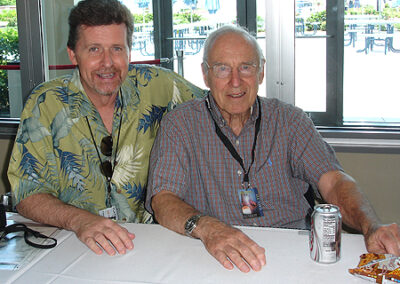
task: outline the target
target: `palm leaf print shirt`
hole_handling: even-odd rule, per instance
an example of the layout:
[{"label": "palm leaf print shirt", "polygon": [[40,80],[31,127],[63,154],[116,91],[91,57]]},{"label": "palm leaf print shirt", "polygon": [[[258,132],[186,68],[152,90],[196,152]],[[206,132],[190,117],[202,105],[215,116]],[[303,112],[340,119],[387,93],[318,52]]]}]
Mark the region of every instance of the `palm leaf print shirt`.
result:
[{"label": "palm leaf print shirt", "polygon": [[[110,135],[105,127],[99,114],[87,96],[81,84],[78,68],[70,75],[64,76],[42,84],[35,88],[26,103],[23,111],[8,170],[9,179],[16,204],[32,194],[41,193],[51,194],[64,202],[97,214],[101,210],[106,208],[107,188],[107,181],[100,168],[100,160],[104,161],[108,158],[99,151],[100,159],[95,147],[99,147],[103,137]],[[152,223],[152,217],[144,208],[144,197],[146,187],[150,152],[163,114],[184,101],[203,96],[204,91],[196,87],[172,71],[158,67],[146,65],[130,65],[128,75],[121,87],[121,93],[117,98],[115,107],[112,133],[114,144],[111,159],[115,157],[117,161],[111,181],[111,201],[119,210],[119,219],[130,222]],[[123,105],[118,152],[115,154],[121,112],[121,102]],[[88,119],[95,141],[94,145],[86,118]]]}]

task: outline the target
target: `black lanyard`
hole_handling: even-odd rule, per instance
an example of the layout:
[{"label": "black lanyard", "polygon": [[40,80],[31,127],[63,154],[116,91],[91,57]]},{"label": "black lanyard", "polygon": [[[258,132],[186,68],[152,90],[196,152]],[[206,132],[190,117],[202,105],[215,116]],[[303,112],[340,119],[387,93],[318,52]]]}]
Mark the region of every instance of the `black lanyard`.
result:
[{"label": "black lanyard", "polygon": [[[29,228],[24,224],[20,223],[16,223],[11,225],[10,225],[0,229],[0,239],[5,238],[6,235],[10,233],[20,232],[24,232],[24,238],[26,243],[31,246],[37,248],[43,249],[47,249],[55,247],[57,245],[57,241],[55,238],[49,237]],[[51,243],[47,244],[36,243],[30,240],[32,239],[37,240],[43,239],[44,240],[49,240],[50,242]]]},{"label": "black lanyard", "polygon": [[211,117],[214,122],[216,131],[216,133],[225,146],[229,151],[234,159],[240,164],[244,172],[243,183],[244,186],[246,183],[248,187],[250,187],[249,178],[249,173],[252,166],[254,162],[255,151],[258,134],[260,129],[261,117],[261,104],[259,99],[257,96],[257,99],[259,107],[259,111],[255,126],[255,134],[252,149],[252,158],[251,162],[247,171],[245,169],[243,160],[238,153],[230,141],[223,133],[219,127],[212,114],[211,111],[209,100],[208,96],[205,101],[206,103],[207,109],[209,110]]},{"label": "black lanyard", "polygon": [[[117,141],[116,145],[116,149],[114,153],[114,162],[112,168],[113,172],[112,173],[111,178],[106,177],[107,181],[107,193],[106,206],[109,207],[111,206],[111,181],[114,170],[117,163],[116,161],[117,157],[118,147],[119,141],[122,122],[123,110],[123,99],[121,90],[119,90],[120,94],[121,101],[120,112],[120,119],[119,123]],[[104,171],[100,154],[97,146],[95,142],[94,136],[87,116],[85,116],[86,121],[91,135],[92,141],[95,147],[102,170]]]}]

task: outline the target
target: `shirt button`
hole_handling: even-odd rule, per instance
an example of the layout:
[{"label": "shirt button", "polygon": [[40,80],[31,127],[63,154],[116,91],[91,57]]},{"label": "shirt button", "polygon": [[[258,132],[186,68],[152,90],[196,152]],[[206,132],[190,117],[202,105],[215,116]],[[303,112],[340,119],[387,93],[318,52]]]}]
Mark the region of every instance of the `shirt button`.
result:
[{"label": "shirt button", "polygon": [[236,146],[239,146],[240,142],[239,140],[236,140],[235,144],[236,142]]},{"label": "shirt button", "polygon": [[240,170],[237,171],[238,176],[240,176],[242,173],[242,171]]}]

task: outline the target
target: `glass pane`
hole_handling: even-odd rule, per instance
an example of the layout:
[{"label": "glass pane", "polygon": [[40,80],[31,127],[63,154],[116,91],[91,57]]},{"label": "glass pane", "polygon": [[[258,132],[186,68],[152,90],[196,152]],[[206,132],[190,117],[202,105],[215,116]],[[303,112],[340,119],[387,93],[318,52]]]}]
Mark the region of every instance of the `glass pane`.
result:
[{"label": "glass pane", "polygon": [[[210,32],[223,25],[236,23],[236,1],[228,0],[173,0],[173,24],[174,50],[182,52],[184,57],[183,66],[183,73],[184,77],[199,87],[206,88],[202,78],[201,65],[203,53],[203,46],[205,39]],[[175,60],[175,71],[179,73],[179,64]],[[184,38],[181,40],[176,38]]]},{"label": "glass pane", "polygon": [[360,0],[358,1],[345,1],[344,68],[343,109],[344,123],[353,124],[396,125],[400,125],[400,114],[399,110],[400,100],[399,92],[400,82],[397,69],[400,64],[400,1],[375,1]]},{"label": "glass pane", "polygon": [[46,80],[51,80],[56,77],[71,73],[73,68],[69,59],[67,51],[67,43],[69,30],[68,23],[68,16],[71,9],[78,1],[70,0],[48,0],[42,1],[43,21],[45,59],[49,67],[45,75]]},{"label": "glass pane", "polygon": [[1,1],[0,12],[0,91],[0,117],[12,118],[19,117],[22,109],[21,78],[20,80],[19,62],[20,58],[18,40],[17,18],[16,7],[16,0],[12,0],[8,1]]},{"label": "glass pane", "polygon": [[153,35],[154,33],[152,0],[122,0],[122,2],[129,8],[133,15],[134,19],[134,35],[132,51],[131,56],[132,61],[139,61],[150,60],[154,59],[154,39]]},{"label": "glass pane", "polygon": [[[265,22],[265,16],[266,12],[265,7],[265,0],[257,0],[256,6],[257,8],[257,36],[258,42],[263,51],[264,57],[266,56],[266,49],[265,30],[266,29]],[[266,96],[266,78],[264,77],[263,83],[259,86],[259,93],[258,91],[259,96]],[[265,72],[264,75],[265,76]]]},{"label": "glass pane", "polygon": [[[50,80],[56,77],[72,72],[73,67],[68,57],[67,50],[67,44],[69,28],[68,23],[68,16],[72,7],[80,1],[75,0],[47,0],[42,2],[43,12],[45,40],[45,52],[46,58],[49,68],[46,80]],[[132,12],[134,19],[134,35],[131,57],[132,61],[137,61],[150,60],[154,59],[153,26],[152,1],[148,0],[121,0]]]},{"label": "glass pane", "polygon": [[323,37],[326,36],[326,0],[316,1],[306,1],[296,0],[295,3],[295,92],[295,105],[301,108],[305,111],[322,112],[326,112],[326,39]]}]

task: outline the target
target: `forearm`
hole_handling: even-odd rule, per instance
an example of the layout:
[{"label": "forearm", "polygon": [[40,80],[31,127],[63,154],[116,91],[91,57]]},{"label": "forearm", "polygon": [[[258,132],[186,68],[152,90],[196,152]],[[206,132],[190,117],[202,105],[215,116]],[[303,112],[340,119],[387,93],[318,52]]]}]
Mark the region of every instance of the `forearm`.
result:
[{"label": "forearm", "polygon": [[46,224],[69,230],[76,232],[77,228],[76,226],[83,217],[87,215],[94,215],[87,211],[65,203],[50,194],[40,193],[29,196],[22,200],[16,207],[19,214],[40,223]]},{"label": "forearm", "polygon": [[343,173],[332,173],[330,182],[323,185],[326,187],[331,188],[331,190],[326,190],[322,192],[324,199],[329,203],[335,204],[339,206],[345,224],[361,232],[365,235],[370,231],[375,229],[379,223],[378,218],[369,202],[357,185],[353,178]]},{"label": "forearm", "polygon": [[184,230],[184,226],[187,219],[194,215],[199,214],[199,211],[180,199],[179,197],[172,193],[167,191],[161,191],[152,198],[152,208],[154,212],[155,218],[159,224],[169,229],[181,234],[185,234]]}]

